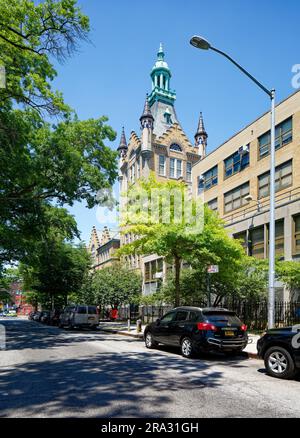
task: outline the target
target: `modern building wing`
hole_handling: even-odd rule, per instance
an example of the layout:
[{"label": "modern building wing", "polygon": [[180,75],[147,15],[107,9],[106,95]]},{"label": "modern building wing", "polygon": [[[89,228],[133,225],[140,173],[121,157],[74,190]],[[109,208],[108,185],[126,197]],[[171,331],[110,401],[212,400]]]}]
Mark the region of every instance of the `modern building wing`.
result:
[{"label": "modern building wing", "polygon": [[[266,113],[240,131],[193,166],[192,173],[193,184],[192,189],[194,196],[203,194],[205,202],[224,219],[233,237],[241,239],[247,253],[258,258],[268,258],[269,217],[270,154],[270,113]],[[276,110],[276,170],[275,174],[276,184],[276,241],[275,248],[277,256],[289,260],[296,260],[300,258],[300,100],[300,90],[277,105]],[[277,282],[277,298],[287,298],[287,293]]]}]

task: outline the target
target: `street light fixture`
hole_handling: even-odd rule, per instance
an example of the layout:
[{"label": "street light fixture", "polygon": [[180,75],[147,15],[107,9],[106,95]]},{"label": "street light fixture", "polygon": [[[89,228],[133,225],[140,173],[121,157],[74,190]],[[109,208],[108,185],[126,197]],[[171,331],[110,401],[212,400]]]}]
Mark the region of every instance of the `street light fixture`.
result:
[{"label": "street light fixture", "polygon": [[262,205],[260,201],[256,199],[254,199],[252,195],[248,194],[250,195],[246,195],[244,198],[246,202],[250,203],[251,201],[255,201],[257,205],[257,209],[259,213],[262,207]]},{"label": "street light fixture", "polygon": [[269,228],[270,232],[269,249],[269,283],[268,306],[268,327],[271,328],[274,326],[275,302],[275,89],[270,90],[263,85],[253,76],[226,53],[214,47],[204,38],[200,36],[193,36],[190,41],[190,44],[196,48],[204,50],[212,50],[220,54],[226,58],[248,77],[261,89],[267,94],[271,101],[271,133],[270,156],[270,223]]}]

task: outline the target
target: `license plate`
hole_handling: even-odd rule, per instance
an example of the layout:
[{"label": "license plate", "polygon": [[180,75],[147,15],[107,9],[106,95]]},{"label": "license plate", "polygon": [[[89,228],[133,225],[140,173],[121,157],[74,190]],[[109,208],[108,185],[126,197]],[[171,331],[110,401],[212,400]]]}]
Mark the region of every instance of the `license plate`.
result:
[{"label": "license plate", "polygon": [[232,331],[226,330],[225,332],[225,336],[234,336],[235,335],[234,331]]},{"label": "license plate", "polygon": [[96,318],[92,317],[88,317],[88,320],[94,320]]}]

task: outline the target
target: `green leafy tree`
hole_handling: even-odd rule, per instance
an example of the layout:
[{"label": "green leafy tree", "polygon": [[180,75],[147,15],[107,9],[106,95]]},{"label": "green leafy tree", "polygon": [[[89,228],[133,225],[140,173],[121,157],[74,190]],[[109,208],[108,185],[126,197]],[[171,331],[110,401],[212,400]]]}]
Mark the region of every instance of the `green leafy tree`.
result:
[{"label": "green leafy tree", "polygon": [[90,256],[83,245],[74,246],[57,239],[53,239],[38,245],[34,257],[30,260],[30,264],[21,266],[24,279],[25,289],[38,293],[37,299],[42,296],[45,302],[51,303],[51,307],[60,306],[62,303],[67,304],[68,296],[75,293],[81,289],[83,283],[87,273],[91,266]]},{"label": "green leafy tree", "polygon": [[[196,206],[194,201],[189,200],[185,184],[182,182],[174,181],[158,182],[153,173],[147,180],[141,179],[133,186],[129,190],[128,194],[129,200],[122,212],[122,221],[123,233],[130,233],[136,236],[134,241],[123,246],[119,251],[119,255],[138,254],[146,255],[149,254],[156,254],[165,258],[167,262],[175,265],[175,283],[176,287],[175,305],[178,305],[180,300],[180,274],[182,261],[186,259],[193,246],[193,233],[191,231],[191,224],[184,215],[178,217],[177,213],[179,209],[184,209],[186,202],[192,203],[192,208],[191,212],[195,214]],[[158,193],[158,202],[153,203],[150,199]],[[142,207],[146,202],[147,208]]]},{"label": "green leafy tree", "polygon": [[21,281],[21,276],[18,268],[16,267],[7,267],[1,272],[0,273],[0,303],[7,304],[5,303],[10,303],[12,300],[11,293],[10,295],[11,287],[12,283]]},{"label": "green leafy tree", "polygon": [[[76,0],[47,0],[37,3],[30,0],[0,0],[0,65],[6,69],[6,86],[0,90],[0,265],[21,259],[31,252],[34,241],[43,239],[44,227],[51,226],[52,220],[60,223],[70,237],[78,234],[71,217],[67,217],[66,211],[60,211],[58,207],[65,205],[71,205],[76,201],[85,201],[89,209],[97,204],[97,190],[111,186],[116,178],[116,153],[104,143],[114,140],[116,134],[107,123],[106,117],[81,121],[64,101],[61,93],[52,89],[52,82],[57,73],[52,62],[64,60],[74,52],[81,40],[86,40],[89,29],[89,20],[76,5]],[[49,124],[49,116],[56,115],[55,124]]]},{"label": "green leafy tree", "polygon": [[292,261],[277,261],[276,266],[276,274],[279,280],[282,281],[291,293],[291,298],[294,300],[300,289],[300,262]]},{"label": "green leafy tree", "polygon": [[[134,186],[129,189],[129,201],[127,206],[128,211],[123,211],[123,233],[131,233],[137,237],[133,242],[125,245],[120,249],[119,254],[124,255],[137,253],[145,255],[154,254],[165,257],[166,261],[174,267],[174,279],[175,291],[174,302],[177,307],[181,303],[181,285],[180,276],[183,261],[189,262],[191,266],[198,270],[201,279],[209,264],[221,264],[220,272],[225,276],[237,269],[244,256],[243,249],[239,241],[230,238],[222,220],[205,205],[201,205],[201,201],[190,199],[185,183],[176,181],[158,182],[152,174],[148,180],[141,180]],[[160,192],[159,202],[153,203],[153,190]],[[185,214],[187,202],[190,207],[189,214]],[[169,214],[164,209],[164,205],[169,209]],[[151,214],[149,217],[149,205],[151,205]],[[184,212],[179,218],[178,212]]]},{"label": "green leafy tree", "polygon": [[[266,297],[267,285],[268,280],[267,275],[267,265],[265,261],[257,260],[251,257],[244,257],[241,261],[237,270],[234,269],[224,275],[224,270],[222,260],[219,263],[219,273],[215,274],[210,274],[210,287],[213,300],[212,305],[217,306],[226,299],[229,303],[233,299],[258,301]],[[180,305],[207,305],[208,293],[207,273],[205,268],[201,269],[192,269],[188,268],[182,270],[181,281],[181,294]],[[174,302],[175,290],[174,273],[168,275],[166,281],[161,290],[164,297],[164,302],[169,303]]]},{"label": "green leafy tree", "polygon": [[[140,274],[137,273],[120,264],[115,264],[96,271],[93,276],[91,285],[94,296],[94,303],[101,306],[110,305],[112,306],[117,305],[123,305],[137,303],[141,294],[142,280]],[[88,297],[90,297],[90,289],[88,289]]]},{"label": "green leafy tree", "polygon": [[89,29],[89,20],[76,5],[77,0],[47,0],[38,3],[32,0],[0,0],[0,64],[6,68],[6,87],[0,91],[0,105],[9,106],[13,100],[18,105],[22,104],[38,111],[45,111],[51,115],[58,115],[69,111],[69,107],[64,103],[61,93],[52,90],[50,83],[55,77],[57,73],[49,57],[51,57],[58,61],[63,61],[77,49],[80,40],[87,40]]},{"label": "green leafy tree", "polygon": [[172,301],[168,301],[167,295],[162,289],[158,291],[156,291],[148,295],[141,295],[139,301],[136,303],[138,304],[146,306],[161,306],[165,304]]}]

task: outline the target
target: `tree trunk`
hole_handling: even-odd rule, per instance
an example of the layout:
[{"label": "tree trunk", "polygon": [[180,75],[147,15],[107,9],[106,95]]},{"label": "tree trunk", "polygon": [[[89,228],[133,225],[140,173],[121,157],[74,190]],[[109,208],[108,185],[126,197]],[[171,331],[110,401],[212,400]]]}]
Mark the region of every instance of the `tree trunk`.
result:
[{"label": "tree trunk", "polygon": [[177,256],[175,256],[175,307],[179,306],[180,304],[180,278],[181,262],[181,258]]},{"label": "tree trunk", "polygon": [[55,306],[54,300],[54,296],[52,292],[51,295],[51,310],[54,310]]}]

